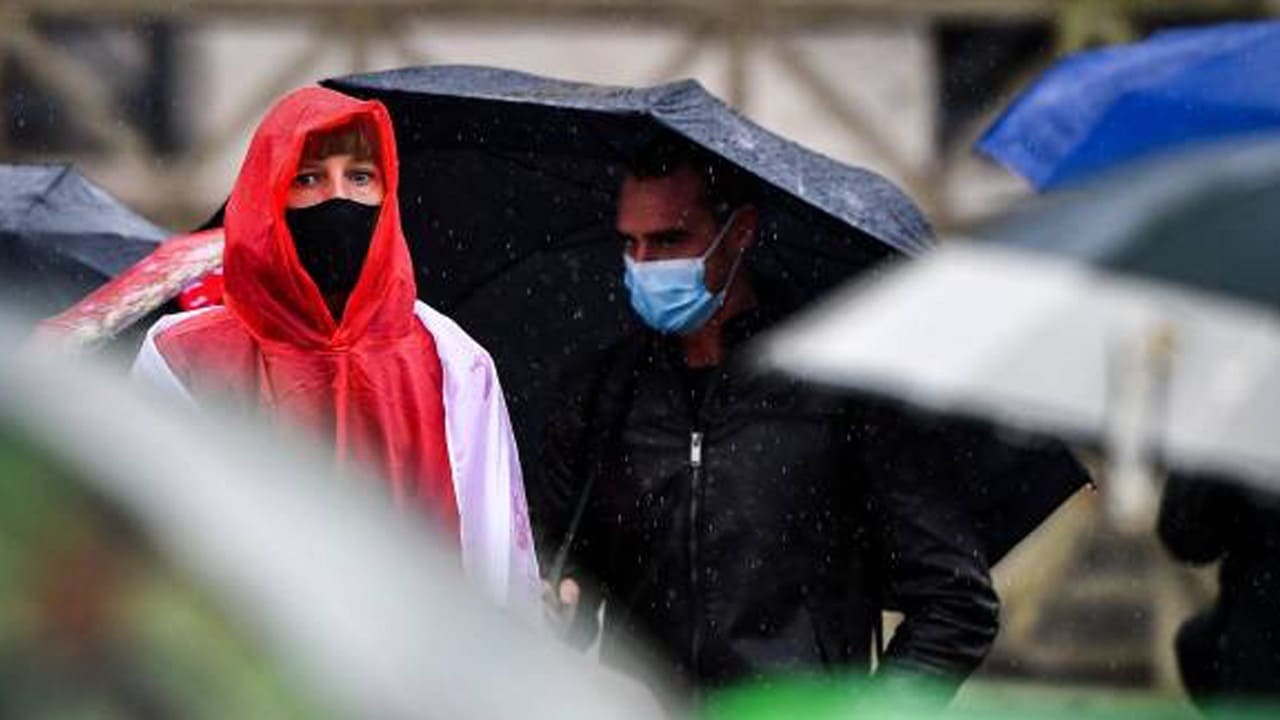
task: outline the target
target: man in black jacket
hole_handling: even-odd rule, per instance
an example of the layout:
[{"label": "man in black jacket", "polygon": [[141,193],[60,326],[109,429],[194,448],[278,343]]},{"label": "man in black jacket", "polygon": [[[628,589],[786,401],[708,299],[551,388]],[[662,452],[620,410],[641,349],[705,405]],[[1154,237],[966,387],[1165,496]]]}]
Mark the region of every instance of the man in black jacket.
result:
[{"label": "man in black jacket", "polygon": [[925,448],[938,440],[888,411],[791,381],[750,372],[739,350],[748,339],[770,325],[777,311],[743,266],[742,256],[756,240],[758,216],[734,171],[701,152],[673,142],[659,142],[642,154],[622,182],[616,220],[632,307],[652,330],[626,339],[573,374],[544,438],[541,476],[530,502],[545,556],[562,548],[569,562],[548,562],[553,572],[567,568],[555,592],[565,604],[585,606],[579,617],[595,618],[594,604],[605,600],[602,656],[608,663],[619,637],[638,639],[641,657],[682,692],[692,693],[768,674],[819,669],[866,672],[883,608],[890,602],[905,615],[883,657],[884,666],[960,681],[979,664],[996,635],[998,608],[983,551],[970,522],[931,474],[938,470]]}]

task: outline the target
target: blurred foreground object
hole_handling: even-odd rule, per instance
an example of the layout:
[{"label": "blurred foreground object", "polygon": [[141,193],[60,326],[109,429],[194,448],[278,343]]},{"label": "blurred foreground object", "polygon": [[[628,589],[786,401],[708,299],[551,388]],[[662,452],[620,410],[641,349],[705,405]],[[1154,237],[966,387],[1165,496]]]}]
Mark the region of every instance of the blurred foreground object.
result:
[{"label": "blurred foreground object", "polygon": [[[718,696],[701,716],[705,720],[790,720],[797,717],[807,720],[864,720],[1196,720],[1199,716],[1179,700],[1142,693],[1095,688],[1067,690],[1042,686],[979,682],[968,688],[965,696],[943,710],[929,703],[939,692],[929,681],[904,678],[894,686],[886,687],[854,678],[830,679],[799,678],[739,689]],[[1271,720],[1277,716],[1277,706],[1226,700],[1212,707],[1211,717],[1217,720]]]},{"label": "blurred foreground object", "polygon": [[[0,358],[0,522],[0,568],[4,597],[17,603],[0,605],[6,662],[37,670],[0,674],[0,702],[17,717],[67,717],[67,706],[126,717],[653,718],[639,693],[500,613],[463,581],[455,555],[432,542],[409,514],[394,512],[369,490],[373,483],[337,482],[329,465],[263,428],[219,425],[213,412],[182,416],[131,396],[117,377],[47,354]],[[0,321],[0,342],[12,347],[14,334]]]},{"label": "blurred foreground object", "polygon": [[1219,148],[1139,167],[1087,188],[1049,198],[979,234],[980,241],[953,243],[921,261],[859,288],[851,288],[770,338],[763,348],[767,364],[815,380],[902,396],[927,407],[991,418],[1006,424],[1093,443],[1108,449],[1112,473],[1106,486],[1116,516],[1133,520],[1153,510],[1154,492],[1145,479],[1156,460],[1191,470],[1217,471],[1274,487],[1280,479],[1280,321],[1280,203],[1280,142]]},{"label": "blurred foreground object", "polygon": [[168,234],[116,200],[69,165],[0,165],[0,303],[40,317],[61,311],[153,250]]},{"label": "blurred foreground object", "polygon": [[290,683],[216,603],[212,603],[143,536],[135,521],[85,483],[84,471],[69,467],[66,458],[18,432],[7,418],[0,421],[0,474],[5,479],[4,500],[0,511],[0,634],[5,648],[0,653],[0,716],[30,718],[76,717],[155,718],[279,717],[307,715],[325,717],[295,683]]},{"label": "blurred foreground object", "polygon": [[1088,51],[1069,56],[1052,67],[1001,116],[977,145],[979,150],[1029,180],[1040,191],[1075,183],[1120,164],[1173,148],[1243,135],[1280,130],[1280,94],[1274,90],[1280,81],[1280,20],[1163,31],[1144,42]]}]

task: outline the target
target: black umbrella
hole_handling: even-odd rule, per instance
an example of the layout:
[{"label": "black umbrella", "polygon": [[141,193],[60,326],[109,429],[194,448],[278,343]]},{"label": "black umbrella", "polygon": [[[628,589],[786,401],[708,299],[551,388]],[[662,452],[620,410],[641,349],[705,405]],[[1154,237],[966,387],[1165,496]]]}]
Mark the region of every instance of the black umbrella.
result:
[{"label": "black umbrella", "polygon": [[790,310],[889,257],[919,253],[931,245],[931,228],[914,203],[893,184],[870,171],[841,164],[780,137],[748,121],[691,80],[640,89],[575,83],[493,68],[448,66],[389,71],[328,80],[327,87],[386,103],[395,124],[401,160],[400,204],[423,299],[452,316],[492,353],[501,373],[526,468],[537,458],[538,433],[551,402],[553,381],[573,360],[617,340],[635,327],[622,284],[621,248],[613,224],[622,161],[658,134],[673,134],[715,154],[758,180],[761,238],[746,261],[759,285]]},{"label": "black umbrella", "polygon": [[36,316],[50,315],[67,307],[150,252],[169,234],[132,211],[68,165],[0,165],[0,303],[17,307]]},{"label": "black umbrella", "polygon": [[621,247],[612,228],[621,161],[658,132],[673,132],[717,153],[761,180],[763,229],[759,250],[749,262],[756,275],[785,288],[797,305],[890,254],[926,249],[931,230],[914,204],[891,183],[869,171],[848,167],[776,136],[746,120],[691,81],[640,89],[588,85],[481,67],[432,67],[359,75],[327,81],[327,85],[356,96],[377,98],[387,105],[395,123],[401,159],[401,202],[405,229],[415,256],[422,299],[454,317],[494,355],[506,387],[519,439],[529,458],[550,384],[570,360],[610,343],[635,327],[621,283]]}]

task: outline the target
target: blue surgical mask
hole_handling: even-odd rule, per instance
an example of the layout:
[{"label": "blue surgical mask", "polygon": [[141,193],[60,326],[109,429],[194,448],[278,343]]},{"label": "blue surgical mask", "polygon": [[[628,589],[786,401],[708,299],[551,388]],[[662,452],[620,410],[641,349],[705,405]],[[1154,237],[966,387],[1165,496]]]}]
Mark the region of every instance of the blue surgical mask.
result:
[{"label": "blue surgical mask", "polygon": [[624,282],[629,291],[632,308],[648,326],[664,334],[688,334],[700,329],[723,304],[726,294],[736,274],[741,255],[736,259],[724,288],[713,295],[705,284],[706,260],[719,246],[735,218],[731,216],[709,248],[699,257],[638,262],[624,254]]}]

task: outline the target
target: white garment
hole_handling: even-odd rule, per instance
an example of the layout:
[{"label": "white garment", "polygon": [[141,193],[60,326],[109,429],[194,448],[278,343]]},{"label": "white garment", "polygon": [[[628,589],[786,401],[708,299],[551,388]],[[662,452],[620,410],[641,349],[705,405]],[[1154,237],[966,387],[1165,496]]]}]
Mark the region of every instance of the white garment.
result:
[{"label": "white garment", "polygon": [[[421,302],[415,302],[415,315],[433,336],[442,367],[446,438],[460,523],[463,568],[496,602],[535,622],[540,616],[541,588],[516,444],[496,372],[489,354],[450,319]],[[135,381],[192,406],[196,405],[189,391],[174,374],[155,344],[155,337],[164,330],[212,308],[162,317],[148,332],[131,370]]]}]

